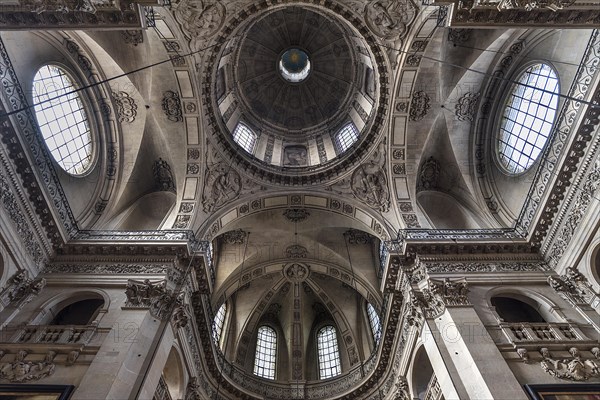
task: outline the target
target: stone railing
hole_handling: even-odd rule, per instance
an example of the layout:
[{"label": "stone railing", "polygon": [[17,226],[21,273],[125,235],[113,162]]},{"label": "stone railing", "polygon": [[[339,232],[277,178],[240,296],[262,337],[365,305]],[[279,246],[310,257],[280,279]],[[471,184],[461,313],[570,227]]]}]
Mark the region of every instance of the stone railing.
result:
[{"label": "stone railing", "polygon": [[152,400],[172,400],[172,398],[168,389],[168,387],[163,377],[162,374],[160,378]]},{"label": "stone railing", "polygon": [[88,344],[98,330],[97,325],[27,325],[13,328],[9,326],[1,332],[2,341],[6,343],[29,343],[52,344]]},{"label": "stone railing", "polygon": [[425,390],[424,400],[438,400],[442,398],[442,392],[439,383],[435,374],[433,374],[428,384],[426,391]]},{"label": "stone railing", "polygon": [[562,342],[585,341],[591,340],[585,336],[578,327],[567,323],[500,323],[500,326],[505,335],[511,343],[544,342]]}]

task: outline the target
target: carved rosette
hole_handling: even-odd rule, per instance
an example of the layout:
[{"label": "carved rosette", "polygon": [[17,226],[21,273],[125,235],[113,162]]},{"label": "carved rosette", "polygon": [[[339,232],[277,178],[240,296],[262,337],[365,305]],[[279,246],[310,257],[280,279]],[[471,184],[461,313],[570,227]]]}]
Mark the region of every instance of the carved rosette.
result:
[{"label": "carved rosette", "polygon": [[305,281],[309,276],[309,267],[306,265],[297,263],[293,263],[284,267],[283,274],[290,282],[295,283],[300,283]]}]

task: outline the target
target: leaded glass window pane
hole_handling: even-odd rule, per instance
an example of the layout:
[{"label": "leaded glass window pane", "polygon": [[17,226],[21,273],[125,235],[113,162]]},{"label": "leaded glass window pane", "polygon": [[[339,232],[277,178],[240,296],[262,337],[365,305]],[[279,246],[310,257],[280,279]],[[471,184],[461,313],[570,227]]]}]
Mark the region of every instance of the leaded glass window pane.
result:
[{"label": "leaded glass window pane", "polygon": [[260,326],[258,330],[256,349],[254,367],[254,374],[261,377],[269,379],[275,379],[276,355],[277,336],[275,330],[267,326]]},{"label": "leaded glass window pane", "polygon": [[218,310],[215,316],[213,323],[213,338],[215,343],[219,344],[223,328],[226,314],[226,305],[227,304],[223,303]]},{"label": "leaded glass window pane", "polygon": [[378,343],[380,338],[381,332],[381,325],[379,317],[374,307],[369,303],[367,303],[367,312],[370,325],[375,342]]},{"label": "leaded glass window pane", "polygon": [[43,138],[52,156],[62,169],[73,175],[80,175],[86,172],[91,165],[93,152],[91,131],[86,111],[83,103],[76,89],[75,84],[70,76],[61,68],[55,65],[45,65],[38,70],[33,79],[32,91],[35,115]]},{"label": "leaded glass window pane", "polygon": [[255,133],[248,127],[244,123],[239,123],[234,130],[233,135],[233,140],[245,150],[249,153],[253,152],[257,137]]},{"label": "leaded glass window pane", "polygon": [[341,368],[338,345],[336,333],[336,329],[332,326],[329,325],[322,328],[318,331],[317,336],[318,361],[319,363],[319,375],[320,379],[330,378],[339,375],[341,372]]},{"label": "leaded glass window pane", "polygon": [[348,123],[336,134],[335,139],[335,143],[339,154],[344,152],[353,144],[358,140],[359,134],[358,130],[353,123]]},{"label": "leaded glass window pane", "polygon": [[553,68],[546,64],[539,63],[529,67],[520,75],[507,100],[501,122],[498,137],[498,155],[501,163],[508,173],[518,174],[526,171],[537,159],[540,155],[550,134],[555,117],[558,101],[559,84],[557,75]]}]

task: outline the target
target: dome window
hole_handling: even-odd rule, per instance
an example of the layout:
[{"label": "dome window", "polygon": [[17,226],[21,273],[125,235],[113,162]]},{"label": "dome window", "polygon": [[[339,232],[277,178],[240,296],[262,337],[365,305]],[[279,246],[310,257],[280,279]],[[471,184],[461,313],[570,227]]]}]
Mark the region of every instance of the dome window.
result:
[{"label": "dome window", "polygon": [[527,171],[539,157],[547,141],[553,126],[558,103],[559,84],[557,75],[553,68],[543,63],[538,63],[528,67],[518,78],[512,87],[504,108],[497,140],[497,146],[499,161],[507,173],[518,174]]},{"label": "dome window", "polygon": [[75,176],[82,175],[88,171],[92,164],[93,144],[89,120],[81,98],[76,89],[75,82],[64,69],[55,65],[45,65],[36,72],[33,81],[33,98],[35,114],[42,136],[50,152],[54,159],[64,171]]},{"label": "dome window", "polygon": [[311,64],[308,55],[303,51],[297,48],[291,48],[283,53],[279,62],[279,70],[282,77],[289,82],[294,83],[298,83],[304,81],[310,73],[311,69]]},{"label": "dome window", "polygon": [[213,338],[216,344],[219,345],[224,325],[225,318],[226,314],[226,305],[227,304],[223,303],[218,310],[215,316],[213,324]]},{"label": "dome window", "polygon": [[255,356],[255,360],[253,373],[258,376],[268,379],[275,379],[276,354],[277,338],[275,330],[268,326],[259,326],[258,331]]},{"label": "dome window", "polygon": [[352,145],[358,140],[359,134],[358,130],[354,124],[355,123],[347,123],[335,136],[335,144],[337,148],[339,154],[343,153]]},{"label": "dome window", "polygon": [[367,303],[367,313],[371,329],[374,339],[375,343],[379,342],[381,334],[381,325],[379,317],[374,307],[369,303]]},{"label": "dome window", "polygon": [[328,325],[320,329],[317,334],[318,364],[319,362],[319,375],[320,379],[325,379],[337,376],[341,373],[341,366],[337,338],[335,327]]},{"label": "dome window", "polygon": [[238,123],[233,133],[233,140],[239,145],[247,152],[251,154],[253,153],[254,147],[256,142],[257,136],[249,127],[242,123]]}]

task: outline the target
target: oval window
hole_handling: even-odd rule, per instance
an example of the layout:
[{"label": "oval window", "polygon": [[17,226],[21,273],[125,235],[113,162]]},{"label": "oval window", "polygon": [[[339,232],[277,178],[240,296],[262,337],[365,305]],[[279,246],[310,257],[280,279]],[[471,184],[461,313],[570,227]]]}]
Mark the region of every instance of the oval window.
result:
[{"label": "oval window", "polygon": [[512,85],[501,119],[497,142],[498,155],[500,163],[506,172],[513,174],[523,173],[530,168],[540,155],[550,135],[555,119],[558,102],[559,84],[557,74],[551,66],[542,63],[538,63],[530,66],[520,74],[515,84]]},{"label": "oval window", "polygon": [[89,121],[83,103],[73,80],[64,69],[55,65],[45,65],[38,70],[33,81],[33,98],[35,115],[43,138],[52,156],[62,169],[68,173],[76,176],[81,175],[88,171],[92,164],[93,146]]}]

